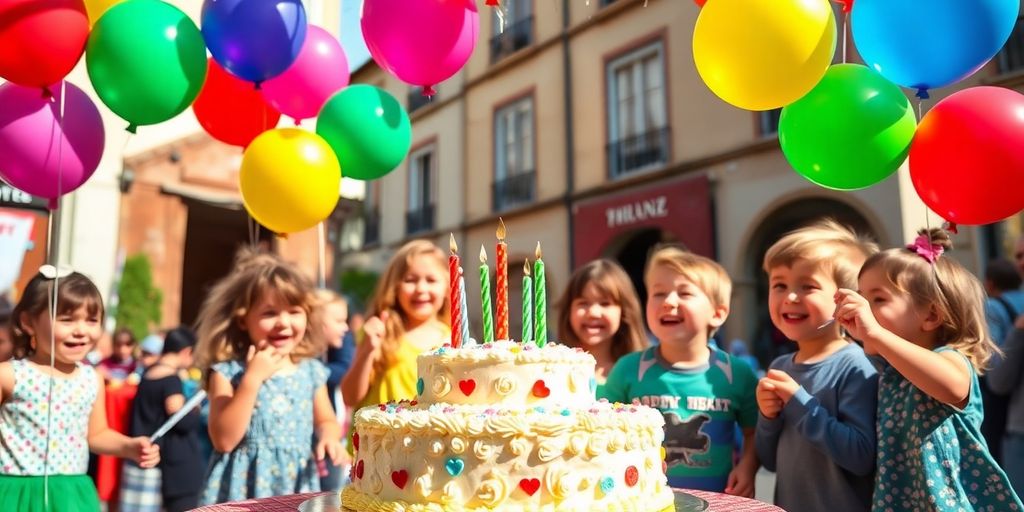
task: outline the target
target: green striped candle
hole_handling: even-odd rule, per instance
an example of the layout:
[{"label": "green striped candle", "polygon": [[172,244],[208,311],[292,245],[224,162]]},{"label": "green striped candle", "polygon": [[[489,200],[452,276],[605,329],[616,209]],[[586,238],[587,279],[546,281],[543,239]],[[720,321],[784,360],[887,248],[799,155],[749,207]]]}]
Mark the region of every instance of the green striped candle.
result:
[{"label": "green striped candle", "polygon": [[539,241],[535,252],[536,258],[534,266],[534,341],[538,347],[544,347],[546,343],[547,339],[546,304],[546,293],[544,263],[542,259],[542,253]]},{"label": "green striped candle", "polygon": [[528,258],[524,261],[522,285],[522,336],[520,341],[523,343],[531,342],[533,338],[533,291]]},{"label": "green striped candle", "polygon": [[494,331],[490,290],[489,267],[487,264],[487,259],[486,252],[482,244],[480,252],[480,259],[479,276],[481,287],[482,321],[483,319],[483,343],[490,343],[494,341]]}]

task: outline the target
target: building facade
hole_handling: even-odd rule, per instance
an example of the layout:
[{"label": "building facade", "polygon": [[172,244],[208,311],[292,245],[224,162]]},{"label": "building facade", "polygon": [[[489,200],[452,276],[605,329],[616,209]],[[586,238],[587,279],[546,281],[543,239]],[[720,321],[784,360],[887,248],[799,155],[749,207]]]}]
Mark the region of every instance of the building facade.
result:
[{"label": "building facade", "polygon": [[[657,244],[678,244],[722,262],[735,281],[732,313],[724,331],[727,338],[740,338],[765,348],[771,330],[766,311],[767,284],[760,265],[765,249],[783,233],[815,218],[830,215],[876,238],[885,247],[911,240],[917,228],[942,222],[916,196],[905,166],[896,175],[865,191],[837,192],[817,187],[794,173],[780,150],[777,135],[778,111],[755,113],[734,108],[715,97],[699,78],[692,60],[692,32],[699,10],[692,2],[628,0],[563,1],[503,0],[503,11],[480,10],[481,29],[477,49],[462,72],[439,86],[439,94],[429,101],[370,62],[353,74],[353,82],[376,84],[406,102],[414,126],[411,156],[393,173],[368,185],[363,220],[365,244],[348,248],[340,266],[380,271],[396,248],[412,238],[429,238],[445,248],[449,232],[457,238],[464,262],[474,262],[482,244],[492,256],[499,216],[508,228],[512,311],[517,311],[520,261],[532,257],[539,241],[547,264],[551,314],[573,268],[597,257],[615,259],[626,268],[643,297],[642,271],[647,255]],[[976,272],[1020,227],[1012,218],[1001,226],[960,229],[954,255]],[[960,87],[985,84],[1019,87],[1024,80],[1024,38],[1019,24],[1002,54]],[[479,299],[468,305],[479,330]],[[469,297],[477,297],[479,284],[467,281]],[[957,89],[939,90],[934,101]]]}]

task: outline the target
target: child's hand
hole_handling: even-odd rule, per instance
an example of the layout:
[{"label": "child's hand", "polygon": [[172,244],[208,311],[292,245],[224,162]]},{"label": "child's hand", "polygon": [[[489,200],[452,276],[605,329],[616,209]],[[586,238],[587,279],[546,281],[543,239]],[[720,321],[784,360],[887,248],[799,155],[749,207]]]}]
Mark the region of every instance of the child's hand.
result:
[{"label": "child's hand", "polygon": [[349,457],[339,440],[325,439],[320,439],[317,444],[315,450],[316,460],[324,460],[325,456],[329,457],[333,466],[338,466],[345,462],[349,461]]},{"label": "child's hand", "polygon": [[734,495],[753,499],[755,491],[755,483],[757,468],[757,464],[750,463],[751,458],[745,458],[735,467],[729,473],[726,486],[724,490],[726,494]]},{"label": "child's hand", "polygon": [[278,354],[275,348],[269,345],[257,351],[255,345],[250,345],[247,356],[247,366],[245,374],[261,383],[272,376],[275,372],[284,367],[285,361],[285,355]]},{"label": "child's hand", "polygon": [[386,324],[390,315],[388,311],[384,311],[378,316],[370,317],[364,324],[363,329],[365,337],[359,347],[363,351],[363,355],[372,361],[376,361],[380,356],[381,344],[386,332]]},{"label": "child's hand", "polygon": [[152,443],[144,436],[129,438],[129,448],[130,458],[136,462],[143,468],[154,468],[160,461],[160,446]]},{"label": "child's hand", "polygon": [[777,418],[783,407],[783,403],[781,398],[777,394],[774,387],[767,378],[762,378],[759,382],[756,389],[756,396],[758,407],[761,413],[765,418],[772,419]]},{"label": "child's hand", "polygon": [[866,350],[872,343],[872,339],[881,328],[874,316],[869,304],[865,298],[856,292],[848,289],[839,289],[835,295],[836,310],[834,316],[843,328],[854,338],[864,343]]},{"label": "child's hand", "polygon": [[767,372],[765,377],[761,382],[767,390],[774,392],[781,401],[783,406],[791,399],[800,386],[791,376],[780,370],[772,369]]}]

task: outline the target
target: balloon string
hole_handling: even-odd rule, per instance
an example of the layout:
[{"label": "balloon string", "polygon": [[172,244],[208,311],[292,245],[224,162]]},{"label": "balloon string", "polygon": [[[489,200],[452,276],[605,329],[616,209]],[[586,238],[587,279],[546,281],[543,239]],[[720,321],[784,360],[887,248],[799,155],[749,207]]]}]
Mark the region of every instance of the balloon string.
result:
[{"label": "balloon string", "polygon": [[326,288],[326,272],[325,263],[326,259],[325,226],[326,220],[319,223],[317,228],[318,236],[317,273],[318,277],[318,288]]},{"label": "balloon string", "polygon": [[848,31],[849,15],[848,11],[844,7],[843,11],[843,32],[842,55],[842,63],[846,64],[848,62],[847,45]]}]

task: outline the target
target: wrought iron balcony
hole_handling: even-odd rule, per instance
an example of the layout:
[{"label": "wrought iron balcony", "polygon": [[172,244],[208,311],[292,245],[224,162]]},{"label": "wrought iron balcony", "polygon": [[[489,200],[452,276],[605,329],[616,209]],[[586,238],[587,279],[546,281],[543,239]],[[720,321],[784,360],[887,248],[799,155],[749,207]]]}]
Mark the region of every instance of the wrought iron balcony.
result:
[{"label": "wrought iron balcony", "polygon": [[533,40],[533,16],[528,16],[517,20],[506,26],[504,31],[493,36],[490,40],[490,61],[493,64],[511,54],[532,44]]},{"label": "wrought iron balcony", "polygon": [[535,200],[536,171],[528,171],[497,180],[493,184],[492,205],[495,212],[507,210],[513,207],[531,203]]},{"label": "wrought iron balcony", "polygon": [[411,210],[406,213],[406,234],[410,235],[421,232],[430,231],[434,229],[435,225],[435,206],[431,204],[422,207],[416,210]]},{"label": "wrought iron balcony", "polygon": [[363,245],[369,245],[380,243],[380,213],[376,210],[364,211],[363,215],[364,225],[364,230]]},{"label": "wrought iron balcony", "polygon": [[667,163],[669,155],[670,128],[664,127],[638,135],[612,142],[607,145],[609,172],[611,178],[617,178],[640,170]]},{"label": "wrought iron balcony", "polygon": [[1001,74],[1006,74],[1024,70],[1024,15],[1018,18],[1017,23],[1005,45],[998,55],[999,70]]}]

